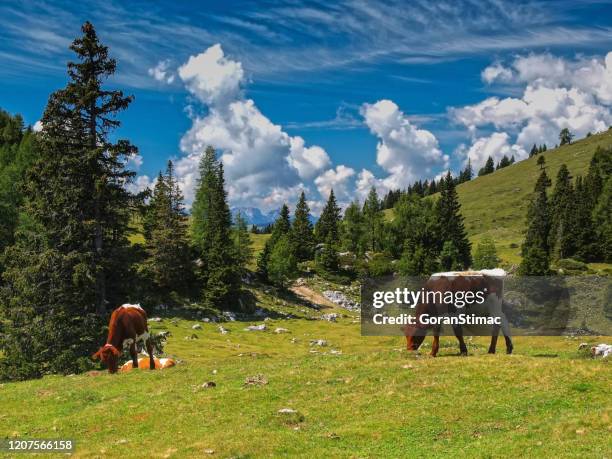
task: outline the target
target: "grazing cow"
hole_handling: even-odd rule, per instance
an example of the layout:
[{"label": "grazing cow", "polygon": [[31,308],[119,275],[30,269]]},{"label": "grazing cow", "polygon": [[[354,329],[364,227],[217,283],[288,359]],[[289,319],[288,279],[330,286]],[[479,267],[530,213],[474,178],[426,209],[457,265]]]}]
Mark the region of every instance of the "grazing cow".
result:
[{"label": "grazing cow", "polygon": [[[490,317],[501,317],[501,325],[493,325],[490,346],[488,352],[492,354],[496,353],[496,347],[499,331],[501,327],[505,338],[507,354],[512,354],[513,346],[508,322],[502,310],[503,278],[506,274],[502,269],[489,270],[439,273],[432,275],[425,284],[424,291],[429,292],[475,292],[487,292]],[[435,318],[445,314],[455,314],[458,308],[451,304],[430,303],[422,302],[416,306],[415,314],[417,319],[417,325],[404,326],[404,331],[407,338],[407,350],[417,350],[424,340],[428,329],[432,327],[434,339],[432,345],[431,355],[435,358],[439,349],[439,336],[441,329],[440,325],[422,325],[419,318],[423,313]],[[462,325],[452,325],[453,330],[459,342],[461,355],[467,355],[467,348],[463,338]]]},{"label": "grazing cow", "polygon": [[99,358],[107,365],[110,373],[117,373],[118,365],[118,361],[124,346],[129,346],[130,354],[134,368],[138,368],[137,349],[137,343],[142,342],[149,356],[149,368],[154,371],[155,367],[153,352],[153,345],[149,337],[146,312],[138,305],[124,304],[113,311],[109,324],[109,330],[106,344],[99,349],[93,356],[94,359]]}]

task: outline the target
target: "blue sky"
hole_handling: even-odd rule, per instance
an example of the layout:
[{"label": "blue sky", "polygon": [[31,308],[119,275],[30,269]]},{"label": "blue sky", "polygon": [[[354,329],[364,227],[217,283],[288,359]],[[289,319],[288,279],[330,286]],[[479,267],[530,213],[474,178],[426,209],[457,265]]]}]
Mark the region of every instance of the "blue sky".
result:
[{"label": "blue sky", "polygon": [[254,205],[269,210],[294,199],[298,189],[306,190],[315,213],[332,186],[344,203],[375,186],[381,193],[419,178],[431,178],[449,168],[456,172],[468,158],[477,166],[490,154],[498,160],[504,153],[521,159],[534,141],[552,144],[560,127],[569,127],[580,136],[612,125],[612,54],[612,5],[606,1],[579,2],[455,1],[376,2],[367,0],[346,0],[339,2],[59,2],[1,2],[0,11],[0,108],[23,114],[29,124],[39,120],[50,92],[66,84],[65,63],[71,57],[68,46],[85,20],[90,20],[118,62],[118,72],[111,84],[137,96],[129,110],[123,114],[120,135],[131,139],[140,149],[140,158],[130,163],[140,173],[139,186],[147,186],[169,158],[175,158],[188,201],[196,178],[195,167],[202,145],[214,142],[223,156],[233,205]]}]

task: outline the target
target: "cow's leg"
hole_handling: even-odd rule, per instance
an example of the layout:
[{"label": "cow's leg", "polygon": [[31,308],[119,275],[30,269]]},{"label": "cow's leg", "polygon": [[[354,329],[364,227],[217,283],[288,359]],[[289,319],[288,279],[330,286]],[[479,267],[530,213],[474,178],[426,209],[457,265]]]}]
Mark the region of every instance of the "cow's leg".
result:
[{"label": "cow's leg", "polygon": [[455,335],[459,342],[460,354],[466,356],[467,356],[467,347],[464,341],[462,331],[462,327],[459,325],[453,325],[453,330],[455,334]]},{"label": "cow's leg", "polygon": [[137,355],[136,346],[135,342],[132,342],[129,349],[132,360],[133,365],[133,369],[138,369],[138,360]]},{"label": "cow's leg", "polygon": [[433,328],[433,340],[432,347],[430,355],[435,358],[439,350],[439,338],[441,327],[437,326]]},{"label": "cow's leg", "polygon": [[150,366],[150,370],[154,370],[155,369],[155,365],[153,351],[153,346],[152,342],[150,338],[147,338],[146,342],[146,346],[148,354],[149,354]]},{"label": "cow's leg", "polygon": [[506,345],[506,353],[508,354],[512,354],[513,350],[513,344],[510,336],[508,335],[504,332],[504,336]]},{"label": "cow's leg", "polygon": [[490,346],[488,350],[489,355],[490,354],[495,354],[496,352],[496,346],[498,338],[500,327],[499,325],[493,325],[492,328],[492,332]]}]

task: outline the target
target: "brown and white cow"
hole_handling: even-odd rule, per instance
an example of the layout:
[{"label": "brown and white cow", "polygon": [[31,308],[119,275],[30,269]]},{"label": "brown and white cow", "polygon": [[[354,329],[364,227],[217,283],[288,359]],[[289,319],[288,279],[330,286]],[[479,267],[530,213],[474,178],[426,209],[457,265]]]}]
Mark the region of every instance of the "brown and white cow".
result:
[{"label": "brown and white cow", "polygon": [[[489,316],[501,317],[501,325],[493,325],[490,346],[488,352],[492,354],[496,353],[496,347],[498,335],[501,328],[505,338],[507,354],[512,354],[513,348],[509,325],[505,315],[502,310],[503,302],[503,279],[506,274],[501,268],[488,270],[438,273],[431,275],[424,287],[426,292],[468,292],[488,292]],[[435,358],[439,349],[439,337],[441,329],[441,325],[422,325],[419,319],[424,313],[431,317],[457,313],[457,308],[451,304],[429,303],[421,302],[416,307],[415,313],[417,325],[404,326],[404,332],[406,336],[408,350],[417,350],[423,342],[429,328],[433,331],[433,340],[431,354]],[[463,333],[461,325],[452,326],[455,335],[459,342],[460,351],[461,355],[467,355],[467,347],[463,338]]]},{"label": "brown and white cow", "polygon": [[149,337],[146,312],[142,309],[140,305],[124,304],[113,311],[110,319],[108,335],[106,344],[99,349],[93,356],[94,359],[100,358],[108,367],[109,373],[117,373],[119,357],[120,357],[124,346],[129,346],[131,356],[134,368],[138,368],[137,349],[137,343],[142,342],[149,356],[149,368],[154,371],[155,367],[153,352],[153,345]]}]

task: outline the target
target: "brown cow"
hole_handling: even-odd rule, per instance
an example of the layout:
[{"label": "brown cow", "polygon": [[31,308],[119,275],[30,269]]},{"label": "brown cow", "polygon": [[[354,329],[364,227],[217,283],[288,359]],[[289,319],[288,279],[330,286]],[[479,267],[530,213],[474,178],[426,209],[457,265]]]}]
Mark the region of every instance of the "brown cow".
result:
[{"label": "brown cow", "polygon": [[129,345],[132,360],[134,368],[138,367],[137,351],[136,347],[138,342],[142,342],[146,347],[149,358],[149,368],[154,371],[155,367],[153,352],[153,345],[149,337],[147,322],[147,315],[140,305],[124,304],[113,311],[109,324],[109,330],[106,344],[99,349],[93,356],[94,359],[99,358],[107,365],[110,373],[117,372],[119,358],[125,345]]},{"label": "brown cow", "polygon": [[[497,338],[501,327],[505,338],[507,354],[512,354],[513,348],[508,322],[502,310],[503,278],[506,273],[500,269],[489,270],[439,273],[433,274],[425,284],[425,291],[434,292],[456,292],[460,291],[467,292],[488,292],[493,315],[502,317],[502,325],[492,325],[491,343],[488,352],[492,354],[496,352]],[[431,316],[439,316],[449,313],[454,314],[458,309],[452,304],[439,304],[423,302],[417,305],[415,313],[418,325],[404,326],[408,350],[417,350],[424,340],[428,329],[432,327],[434,339],[432,345],[431,356],[435,357],[439,349],[439,336],[441,329],[441,325],[424,325],[419,321],[419,317],[424,314]],[[461,325],[452,325],[453,330],[459,342],[460,351],[461,355],[467,355],[467,347],[464,341]]]}]

